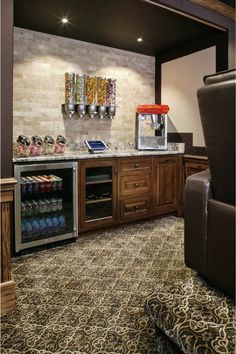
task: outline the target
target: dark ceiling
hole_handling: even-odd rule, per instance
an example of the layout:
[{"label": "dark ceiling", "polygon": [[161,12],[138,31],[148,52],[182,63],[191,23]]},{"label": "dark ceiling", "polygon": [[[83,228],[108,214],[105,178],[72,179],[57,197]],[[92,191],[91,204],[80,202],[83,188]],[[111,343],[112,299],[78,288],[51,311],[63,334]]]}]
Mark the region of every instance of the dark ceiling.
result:
[{"label": "dark ceiling", "polygon": [[[14,0],[14,25],[20,27],[42,32],[99,44],[140,53],[150,55],[156,55],[167,51],[174,48],[180,47],[211,35],[219,33],[219,30],[210,27],[204,24],[172,12],[166,9],[153,5],[142,0],[29,0]],[[64,25],[59,21],[63,17],[68,17],[69,23]],[[143,42],[137,43],[136,38],[142,36]]]},{"label": "dark ceiling", "polygon": [[235,8],[235,0],[221,0],[219,1],[225,4],[234,8]]}]

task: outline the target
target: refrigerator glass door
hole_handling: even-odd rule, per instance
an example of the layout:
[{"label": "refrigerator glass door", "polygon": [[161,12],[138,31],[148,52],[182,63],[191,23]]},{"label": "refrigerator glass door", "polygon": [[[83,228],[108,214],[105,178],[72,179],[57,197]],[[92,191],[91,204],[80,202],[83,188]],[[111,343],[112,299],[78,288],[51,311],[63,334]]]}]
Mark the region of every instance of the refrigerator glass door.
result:
[{"label": "refrigerator glass door", "polygon": [[24,249],[67,239],[72,238],[77,236],[77,214],[76,210],[77,196],[77,170],[75,162],[63,162],[59,163],[53,163],[28,165],[15,165],[15,177],[18,182],[15,191],[15,248],[16,252]]}]

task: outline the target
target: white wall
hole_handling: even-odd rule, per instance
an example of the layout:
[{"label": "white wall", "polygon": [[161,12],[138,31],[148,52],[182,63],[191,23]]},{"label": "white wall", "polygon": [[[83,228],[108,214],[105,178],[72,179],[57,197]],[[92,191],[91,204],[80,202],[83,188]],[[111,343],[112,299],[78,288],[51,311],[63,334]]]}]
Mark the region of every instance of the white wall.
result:
[{"label": "white wall", "polygon": [[169,132],[193,133],[193,146],[205,146],[205,145],[197,102],[197,89],[203,85],[203,76],[209,74],[216,72],[216,58],[215,47],[211,47],[200,51],[162,64],[162,91],[161,103],[170,105],[170,110],[169,114],[170,118],[168,129]]}]

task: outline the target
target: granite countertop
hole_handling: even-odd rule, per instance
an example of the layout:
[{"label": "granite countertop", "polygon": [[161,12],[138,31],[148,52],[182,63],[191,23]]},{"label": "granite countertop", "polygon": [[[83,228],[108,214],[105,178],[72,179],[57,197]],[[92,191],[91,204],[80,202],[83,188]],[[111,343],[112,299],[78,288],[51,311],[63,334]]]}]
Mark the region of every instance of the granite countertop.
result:
[{"label": "granite countertop", "polygon": [[160,150],[158,151],[154,150],[148,151],[150,150],[139,150],[135,149],[127,150],[115,150],[110,149],[110,150],[100,153],[92,154],[87,151],[69,151],[62,155],[48,155],[33,157],[34,156],[14,158],[13,161],[14,163],[31,162],[55,161],[76,160],[87,159],[102,158],[125,157],[136,157],[134,156],[140,157],[145,156],[168,155],[173,155],[183,154],[185,151],[177,150]]}]

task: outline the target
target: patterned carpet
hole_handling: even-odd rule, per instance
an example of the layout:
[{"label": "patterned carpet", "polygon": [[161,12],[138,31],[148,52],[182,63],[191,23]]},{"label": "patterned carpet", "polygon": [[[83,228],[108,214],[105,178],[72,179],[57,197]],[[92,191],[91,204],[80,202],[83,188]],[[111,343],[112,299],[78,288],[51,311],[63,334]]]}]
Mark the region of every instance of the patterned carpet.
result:
[{"label": "patterned carpet", "polygon": [[82,354],[136,354],[177,353],[178,351],[166,343],[162,335],[156,336],[154,328],[144,311],[145,298],[153,291],[159,290],[164,286],[179,283],[192,273],[183,265],[183,220],[173,217],[148,221],[90,233],[82,236],[76,243],[15,258],[13,262],[13,273],[17,288],[17,309],[1,318],[1,353],[21,354],[25,353],[32,354],[71,353]]}]

